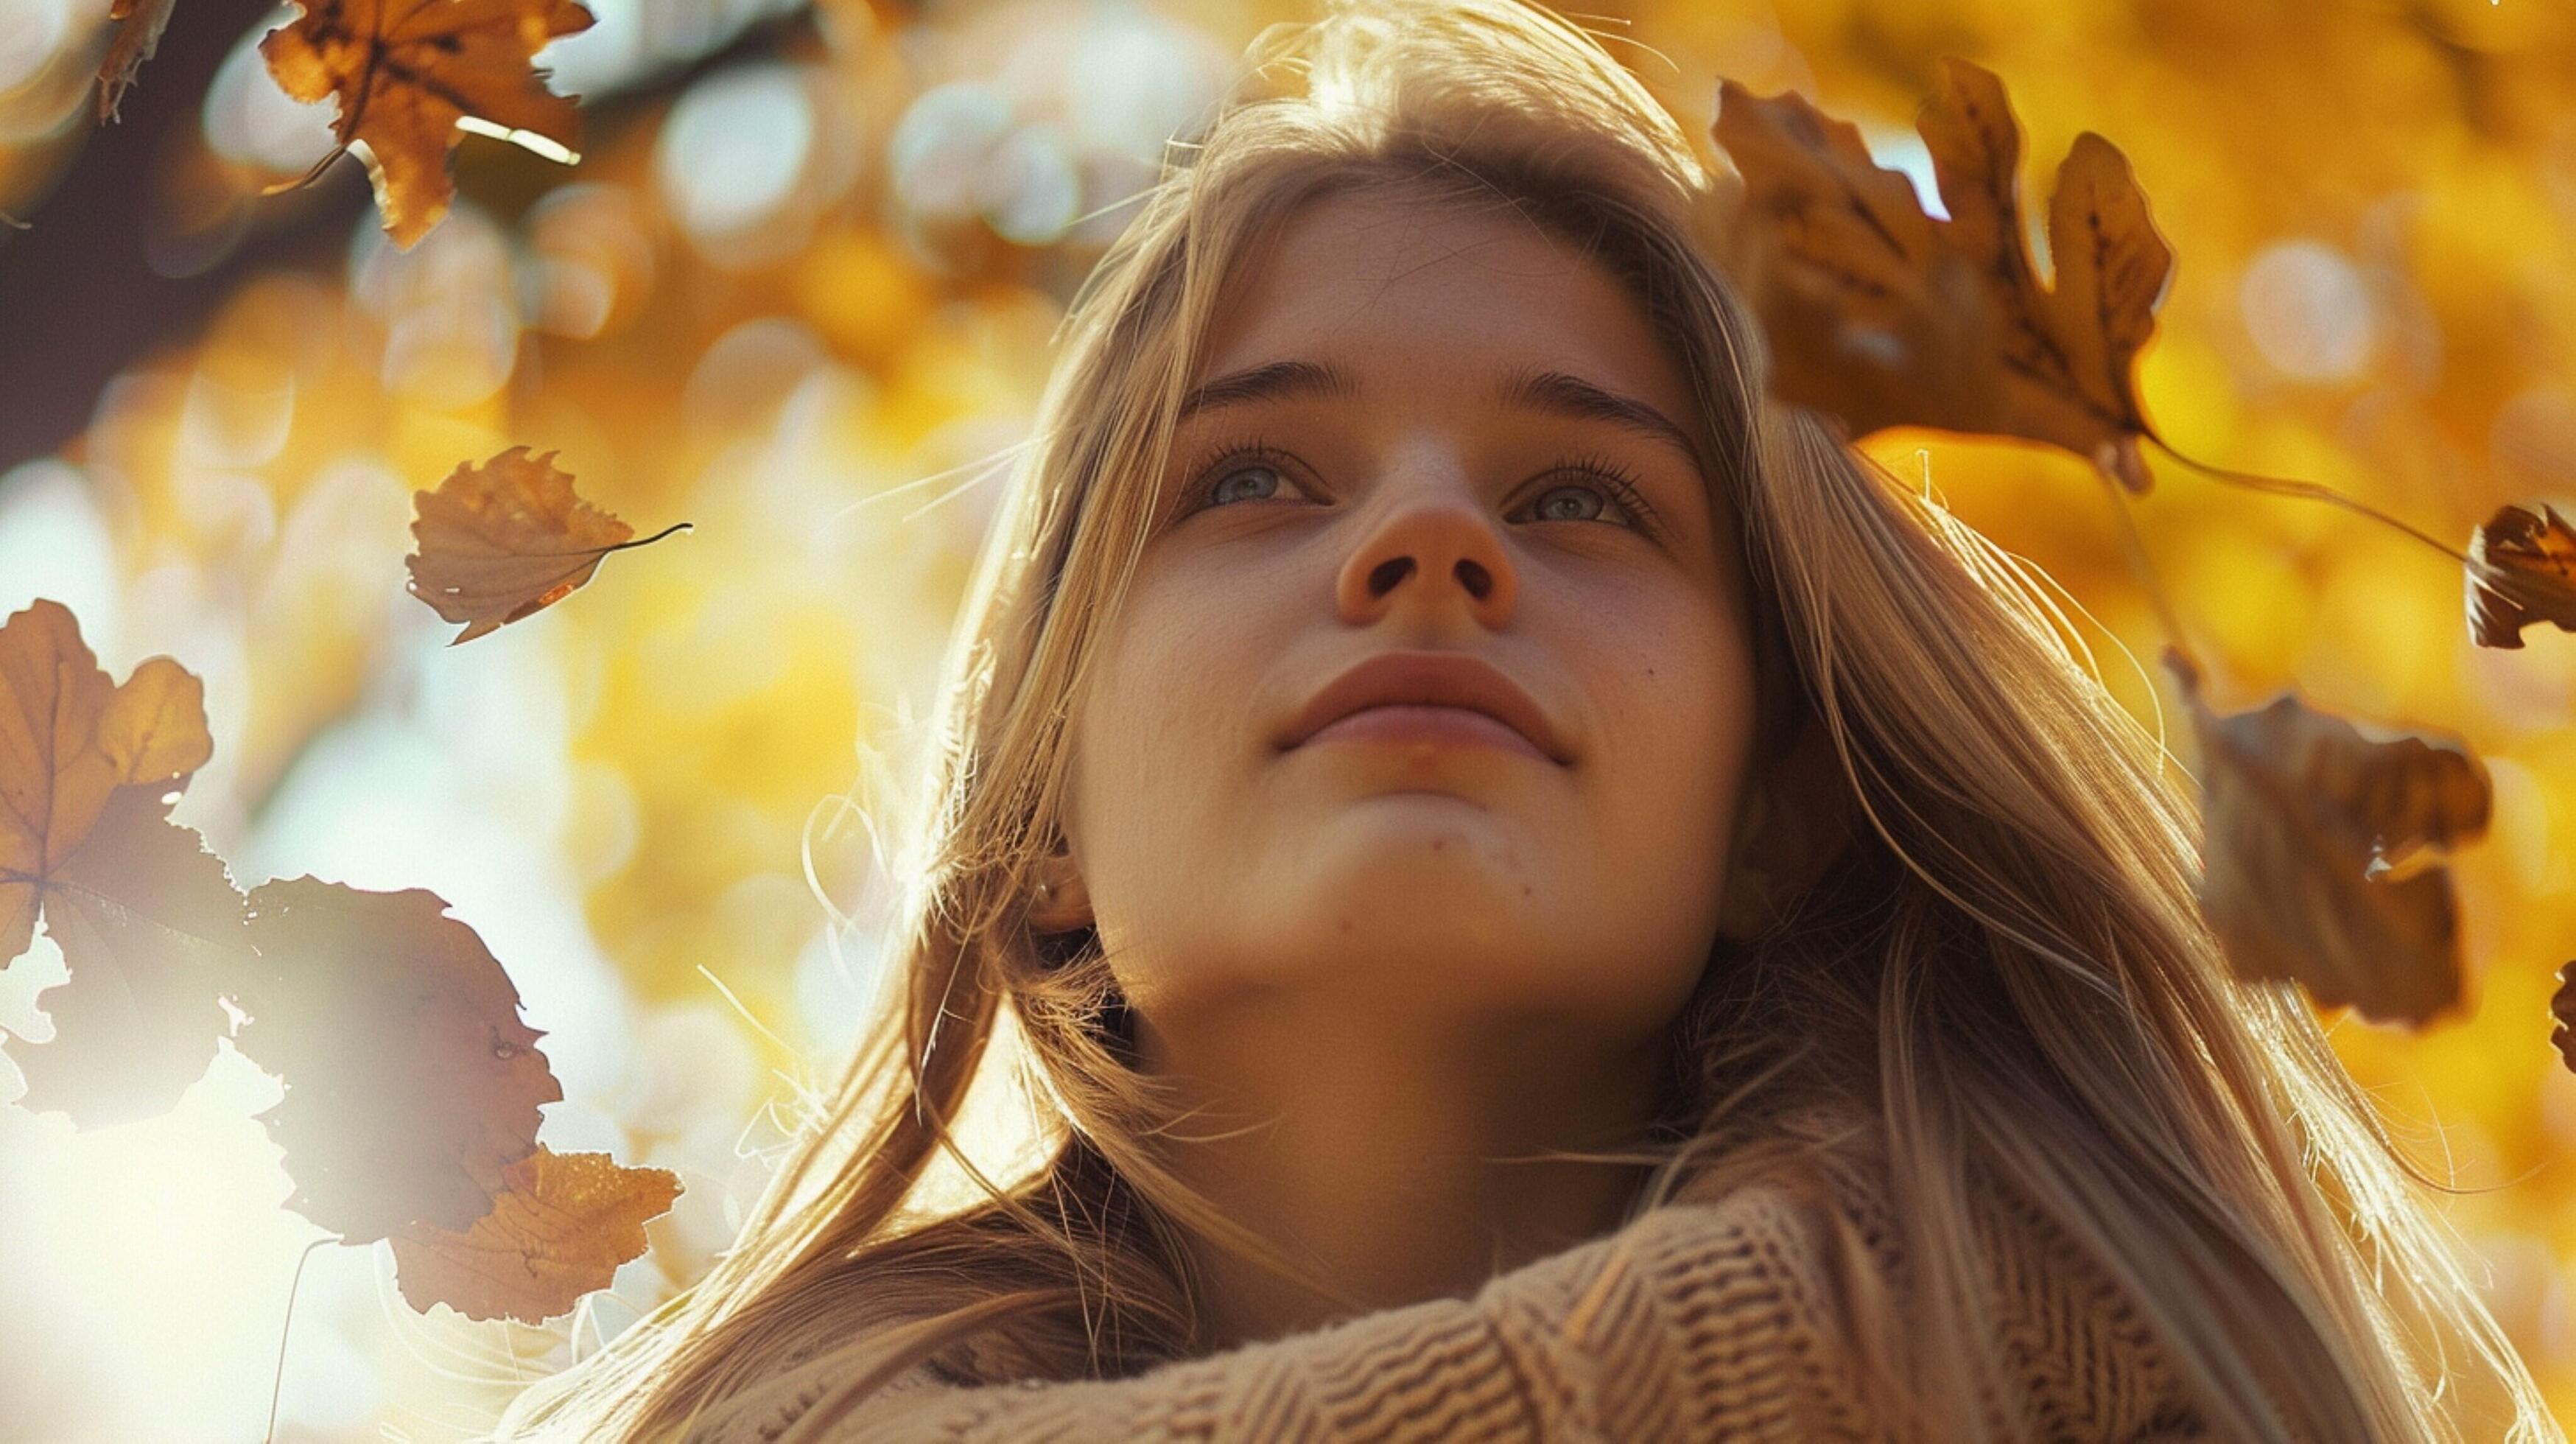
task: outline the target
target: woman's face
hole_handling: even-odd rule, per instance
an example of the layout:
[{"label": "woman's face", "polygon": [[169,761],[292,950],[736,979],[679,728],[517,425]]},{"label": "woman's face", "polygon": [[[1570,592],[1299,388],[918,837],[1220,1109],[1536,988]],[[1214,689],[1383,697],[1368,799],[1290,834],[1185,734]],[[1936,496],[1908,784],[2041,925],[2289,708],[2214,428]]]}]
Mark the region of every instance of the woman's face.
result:
[{"label": "woman's face", "polygon": [[[1708,959],[1755,716],[1753,664],[1734,516],[1702,472],[1713,445],[1688,384],[1623,286],[1506,207],[1473,210],[1412,191],[1332,193],[1300,209],[1217,321],[1161,486],[1165,511],[1072,722],[1072,780],[1063,823],[1074,877],[1127,1000],[1153,1032],[1169,1037],[1200,1020],[1324,1001],[1328,1015],[1447,1029],[1515,1019],[1631,1044],[1670,1023]],[[1536,709],[1517,731],[1456,709],[1379,711],[1290,747],[1313,701],[1353,666],[1397,652],[1487,666]]]}]

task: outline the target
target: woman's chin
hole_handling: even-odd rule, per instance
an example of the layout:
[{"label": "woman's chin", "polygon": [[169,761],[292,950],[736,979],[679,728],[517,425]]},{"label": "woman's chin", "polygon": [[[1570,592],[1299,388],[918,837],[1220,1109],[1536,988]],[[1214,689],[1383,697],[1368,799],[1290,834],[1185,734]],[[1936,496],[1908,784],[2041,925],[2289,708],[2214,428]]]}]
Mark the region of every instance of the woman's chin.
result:
[{"label": "woman's chin", "polygon": [[1563,858],[1556,843],[1539,844],[1509,818],[1449,795],[1423,794],[1385,798],[1364,809],[1368,816],[1343,818],[1301,867],[1281,869],[1277,876],[1298,876],[1300,893],[1312,902],[1301,915],[1334,919],[1344,936],[1360,929],[1402,940],[1407,945],[1489,946],[1489,934],[1525,933],[1533,918],[1552,904],[1558,884],[1588,872],[1578,860]]},{"label": "woman's chin", "polygon": [[1317,864],[1337,871],[1390,872],[1421,879],[1455,879],[1481,872],[1520,883],[1530,868],[1563,851],[1569,832],[1561,821],[1532,817],[1529,809],[1479,795],[1472,789],[1428,788],[1379,792],[1337,804],[1330,816],[1317,820],[1310,844]]}]

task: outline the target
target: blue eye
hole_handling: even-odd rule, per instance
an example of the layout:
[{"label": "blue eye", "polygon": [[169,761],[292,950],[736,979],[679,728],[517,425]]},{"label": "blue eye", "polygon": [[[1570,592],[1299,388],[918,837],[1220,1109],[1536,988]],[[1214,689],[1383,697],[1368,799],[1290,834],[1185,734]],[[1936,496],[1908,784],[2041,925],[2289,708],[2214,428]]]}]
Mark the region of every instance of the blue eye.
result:
[{"label": "blue eye", "polygon": [[[1661,536],[1661,517],[1641,493],[1634,473],[1616,460],[1604,454],[1594,453],[1571,459],[1556,468],[1558,474],[1576,476],[1580,481],[1561,483],[1542,492],[1533,510],[1543,511],[1547,499],[1567,490],[1587,490],[1610,499],[1625,518],[1623,524],[1650,535]],[[1597,510],[1577,515],[1541,515],[1542,520],[1591,520],[1599,514]]]},{"label": "blue eye", "polygon": [[1571,514],[1546,515],[1548,499],[1562,495],[1576,495],[1589,490],[1597,497],[1601,495],[1599,489],[1577,485],[1568,485],[1550,488],[1533,507],[1542,514],[1542,519],[1555,520],[1587,520],[1598,515],[1601,509],[1597,503],[1590,511]]},{"label": "blue eye", "polygon": [[[1189,474],[1197,478],[1183,497],[1181,509],[1187,511],[1217,507],[1236,501],[1270,500],[1288,480],[1280,467],[1272,463],[1281,455],[1266,442],[1256,440],[1243,445],[1224,448],[1220,454],[1197,465]],[[1248,477],[1268,477],[1268,484],[1237,485],[1238,479]]]},{"label": "blue eye", "polygon": [[[1209,489],[1209,505],[1217,505],[1249,495],[1265,497],[1274,493],[1280,478],[1277,469],[1266,464],[1256,463],[1236,468],[1219,477]],[[1267,476],[1272,485],[1257,492],[1251,492],[1230,486],[1238,478]]]}]

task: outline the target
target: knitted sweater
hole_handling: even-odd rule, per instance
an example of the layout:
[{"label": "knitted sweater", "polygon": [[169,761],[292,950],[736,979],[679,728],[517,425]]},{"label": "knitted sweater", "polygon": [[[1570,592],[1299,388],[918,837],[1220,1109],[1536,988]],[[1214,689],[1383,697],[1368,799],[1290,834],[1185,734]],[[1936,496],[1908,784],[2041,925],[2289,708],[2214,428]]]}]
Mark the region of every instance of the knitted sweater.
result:
[{"label": "knitted sweater", "polygon": [[[1426,1300],[1116,1380],[956,1386],[919,1367],[844,1416],[832,1440],[957,1441],[1389,1440],[1590,1441],[1920,1437],[1932,1431],[1881,1416],[1864,1386],[1862,1353],[1849,1345],[1871,1287],[1858,1254],[1874,1255],[1878,1276],[1902,1287],[1905,1275],[1881,1178],[1837,1168],[1825,1189],[1766,1183],[1718,1191],[1686,1187],[1613,1232],[1491,1279],[1470,1297]],[[2034,1212],[1988,1201],[1981,1217],[2019,1399],[1987,1401],[1993,1430],[2059,1440],[2165,1441],[2207,1438],[2206,1429],[2131,1302]],[[834,1382],[825,1372],[786,1400],[723,1416],[699,1439],[735,1444],[778,1439]]]}]

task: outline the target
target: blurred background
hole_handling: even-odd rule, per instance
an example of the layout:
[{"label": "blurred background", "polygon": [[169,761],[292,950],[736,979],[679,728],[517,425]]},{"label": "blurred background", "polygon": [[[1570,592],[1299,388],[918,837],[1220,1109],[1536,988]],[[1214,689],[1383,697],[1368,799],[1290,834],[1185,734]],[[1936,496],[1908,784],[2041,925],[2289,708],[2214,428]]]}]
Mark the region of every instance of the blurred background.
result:
[{"label": "blurred background", "polygon": [[[112,675],[166,652],[204,679],[216,753],[178,807],[248,887],[275,875],[438,891],[509,969],[565,1090],[541,1138],[677,1171],[687,1190],[611,1288],[546,1328],[413,1313],[393,1290],[389,1250],[323,1247],[305,1268],[279,1388],[279,1437],[448,1440],[484,1431],[513,1384],[596,1348],[710,1264],[765,1179],[796,1093],[838,1067],[865,999],[889,888],[866,821],[911,786],[955,602],[1043,380],[1055,318],[1173,139],[1192,135],[1260,27],[1310,13],[1272,0],[1018,0],[920,5],[839,0],[586,0],[598,22],[536,57],[583,106],[584,155],[569,168],[477,134],[460,141],[454,212],[409,253],[385,244],[360,163],[344,157],[308,188],[262,198],[328,151],[331,108],[286,100],[255,49],[292,6],[185,0],[111,126],[93,110],[109,0],[0,0],[0,210],[28,225],[0,230],[0,615],[43,595],[68,604]],[[2562,0],[2164,0],[1590,0],[1650,85],[1704,136],[1720,76],[1806,92],[1932,190],[1913,115],[1945,53],[1998,70],[2028,131],[2027,200],[2084,128],[2125,149],[2180,260],[2143,373],[2148,412],[2179,447],[2212,462],[2326,482],[2460,544],[2503,501],[2576,508],[2576,16]],[[2491,770],[2494,825],[2458,856],[2473,1009],[2414,1034],[2336,1018],[2336,1043],[2428,1159],[2468,1189],[2447,1207],[2489,1269],[2493,1302],[2566,1418],[2576,1419],[2576,1084],[2548,1042],[2552,972],[2576,951],[2576,639],[2537,627],[2521,652],[2469,646],[2457,565],[2341,510],[2227,490],[2166,464],[2135,514],[2230,711],[2287,687],[2358,721],[2458,735]],[[62,1117],[0,1108],[0,1437],[240,1440],[263,1428],[296,1256],[320,1231],[280,1206],[291,1187],[255,1114],[279,1088],[229,1048],[169,1117],[78,1135]],[[647,533],[686,519],[694,531],[615,558],[571,600],[467,647],[402,585],[412,491],[516,443],[555,451],[584,494]],[[2189,747],[2101,484],[2079,461],[2040,449],[1891,431],[1866,449],[2067,588],[2113,692]],[[44,940],[0,977],[0,1027],[39,1040],[60,957]],[[0,1101],[23,1086],[0,1053]]]}]

